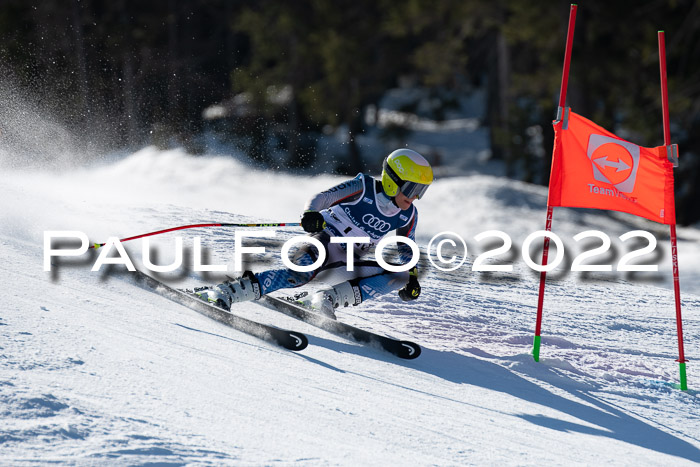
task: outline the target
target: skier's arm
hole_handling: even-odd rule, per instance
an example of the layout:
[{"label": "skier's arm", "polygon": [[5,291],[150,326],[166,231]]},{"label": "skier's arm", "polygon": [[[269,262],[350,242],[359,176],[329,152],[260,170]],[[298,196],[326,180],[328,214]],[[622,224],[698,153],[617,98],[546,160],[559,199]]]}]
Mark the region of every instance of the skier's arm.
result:
[{"label": "skier's arm", "polygon": [[317,194],[308,201],[305,207],[304,211],[321,211],[342,202],[347,202],[356,201],[362,194],[364,190],[364,185],[361,179],[355,178],[339,184],[327,190]]},{"label": "skier's arm", "polygon": [[364,190],[364,182],[359,178],[355,178],[344,182],[316,195],[308,201],[304,211],[302,215],[301,222],[303,229],[308,232],[321,232],[326,226],[323,216],[319,211],[326,209],[341,202],[348,201],[354,201],[361,197]]},{"label": "skier's arm", "polygon": [[[415,243],[415,233],[417,222],[417,210],[414,210],[414,214],[406,225],[399,227],[396,231],[396,235],[406,237]],[[413,256],[413,252],[409,245],[402,243],[398,243],[399,260],[400,264],[406,264],[410,262]]]},{"label": "skier's arm", "polygon": [[[417,267],[413,267],[409,272],[409,281],[404,287],[400,289],[398,293],[400,298],[405,301],[414,300],[418,298],[421,292],[421,288],[418,281],[417,272]],[[414,210],[414,214],[410,220],[405,226],[401,227],[396,231],[397,235],[406,237],[415,242],[415,230],[417,222],[417,210]],[[399,260],[403,265],[411,261],[413,255],[410,246],[403,243],[399,243]]]}]

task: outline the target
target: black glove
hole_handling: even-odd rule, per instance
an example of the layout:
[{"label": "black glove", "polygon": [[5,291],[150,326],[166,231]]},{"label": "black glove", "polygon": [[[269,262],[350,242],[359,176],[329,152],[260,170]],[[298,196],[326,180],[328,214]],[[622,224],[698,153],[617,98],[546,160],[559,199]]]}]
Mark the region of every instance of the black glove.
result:
[{"label": "black glove", "polygon": [[418,281],[417,274],[417,268],[414,267],[409,273],[409,280],[407,284],[402,288],[398,292],[399,296],[403,301],[407,301],[414,300],[418,298],[421,292],[421,288]]},{"label": "black glove", "polygon": [[314,211],[307,211],[302,214],[301,223],[302,227],[305,231],[310,233],[319,232],[325,229],[326,223],[321,213]]}]

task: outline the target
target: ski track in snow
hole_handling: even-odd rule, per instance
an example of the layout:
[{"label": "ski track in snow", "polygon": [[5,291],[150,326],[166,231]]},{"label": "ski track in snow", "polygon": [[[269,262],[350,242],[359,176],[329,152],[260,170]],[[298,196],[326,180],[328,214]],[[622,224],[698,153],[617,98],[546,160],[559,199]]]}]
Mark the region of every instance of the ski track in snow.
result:
[{"label": "ski track in snow", "polygon": [[[252,171],[227,158],[195,158],[180,152],[146,149],[114,164],[67,173],[2,173],[1,272],[6,287],[0,323],[0,463],[13,465],[26,463],[260,465],[414,465],[531,464],[691,465],[700,462],[700,403],[696,359],[700,349],[700,298],[692,293],[698,272],[688,261],[698,250],[696,229],[680,229],[684,330],[690,392],[681,392],[668,384],[678,380],[677,348],[673,295],[667,281],[636,281],[613,274],[586,280],[574,273],[554,275],[547,283],[540,364],[530,357],[536,315],[538,276],[516,259],[514,273],[478,274],[469,270],[479,246],[472,239],[466,265],[451,274],[423,267],[421,299],[406,305],[394,295],[338,312],[339,318],[360,327],[417,342],[425,349],[416,361],[403,361],[381,351],[333,335],[254,304],[239,305],[235,311],[251,318],[306,333],[311,343],[303,352],[293,353],[238,332],[133,285],[114,266],[101,273],[89,271],[96,257],[61,259],[54,273],[43,272],[43,230],[83,230],[93,242],[200,222],[295,221],[307,197],[339,180],[329,176],[306,178]],[[437,231],[452,230],[467,238],[490,228],[508,232],[516,243],[543,224],[547,190],[496,177],[474,176],[437,181],[420,205],[419,241],[423,247]],[[633,222],[590,211],[556,210],[553,230],[564,236],[596,227],[614,236],[629,230]],[[194,235],[201,237],[209,262],[233,266],[233,229],[215,228],[181,232],[187,247]],[[279,229],[277,238],[259,242],[269,251],[251,257],[252,268],[280,267],[279,246],[299,230]],[[173,260],[174,233],[151,238],[161,265]],[[187,275],[171,282],[180,287],[218,280],[217,274]],[[124,244],[135,263],[140,263],[142,240]],[[447,197],[469,203],[469,217],[452,203],[439,203]],[[665,252],[660,275],[669,271]]]}]

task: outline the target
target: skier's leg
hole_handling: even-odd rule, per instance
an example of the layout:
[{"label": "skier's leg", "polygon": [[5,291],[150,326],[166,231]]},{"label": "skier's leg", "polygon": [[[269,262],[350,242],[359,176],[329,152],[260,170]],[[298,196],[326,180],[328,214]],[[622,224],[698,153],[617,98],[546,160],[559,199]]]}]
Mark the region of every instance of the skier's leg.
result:
[{"label": "skier's leg", "polygon": [[[194,293],[202,299],[227,310],[230,309],[231,304],[244,301],[255,300],[266,294],[282,288],[298,287],[307,283],[314,278],[318,270],[307,272],[300,272],[289,269],[281,269],[261,272],[255,274],[249,271],[244,272],[242,277],[219,284],[215,286],[195,289]],[[299,249],[292,259],[293,263],[303,266],[312,264],[318,259],[319,255],[318,249],[311,244]],[[327,233],[321,232],[313,235],[327,249],[330,239]]]},{"label": "skier's leg", "polygon": [[409,276],[409,272],[391,272],[386,271],[367,277],[360,277],[342,282],[328,289],[320,290],[307,300],[305,304],[329,317],[335,319],[335,309],[352,305],[357,305],[365,301],[397,290],[407,283]]},{"label": "skier's leg", "polygon": [[242,277],[222,283],[212,287],[202,287],[194,289],[194,294],[203,300],[215,305],[226,310],[230,309],[231,304],[244,301],[257,300],[261,297],[260,285],[256,277],[249,271],[245,271]]},{"label": "skier's leg", "polygon": [[368,277],[361,278],[356,282],[361,293],[362,302],[391,292],[399,289],[407,283],[409,279],[409,271],[401,272],[388,272]]},{"label": "skier's leg", "polygon": [[[265,271],[254,274],[261,287],[261,294],[264,295],[277,290],[285,288],[292,288],[299,287],[308,283],[313,279],[328,261],[329,256],[328,252],[330,240],[330,236],[325,232],[319,232],[310,236],[320,241],[325,249],[326,255],[326,260],[322,266],[313,271],[301,272],[290,269],[281,269]],[[316,262],[319,257],[319,251],[314,245],[306,245],[298,250],[292,258],[292,263],[301,266],[307,266]]]}]

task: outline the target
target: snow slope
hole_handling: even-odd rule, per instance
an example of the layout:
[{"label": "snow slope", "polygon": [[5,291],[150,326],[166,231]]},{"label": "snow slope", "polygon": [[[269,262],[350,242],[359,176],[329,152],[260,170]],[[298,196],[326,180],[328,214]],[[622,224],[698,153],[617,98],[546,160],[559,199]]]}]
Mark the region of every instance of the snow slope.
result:
[{"label": "snow slope", "polygon": [[[340,180],[331,176],[300,178],[277,173],[255,172],[227,157],[193,157],[178,151],[163,152],[148,148],[116,162],[64,172],[7,170],[0,174],[0,239],[4,290],[0,320],[0,465],[58,462],[72,464],[398,465],[542,464],[691,465],[700,462],[700,403],[696,359],[700,349],[700,295],[697,229],[679,229],[685,341],[690,391],[682,392],[664,383],[678,380],[677,348],[667,242],[663,228],[620,215],[563,209],[555,211],[554,227],[574,256],[578,248],[571,236],[593,228],[610,234],[617,249],[609,264],[627,250],[615,237],[640,227],[656,233],[660,273],[602,273],[596,276],[555,271],[547,285],[540,364],[529,355],[535,323],[538,276],[525,265],[517,248],[528,234],[543,227],[547,190],[497,177],[475,176],[438,180],[420,203],[419,243],[424,247],[433,235],[449,229],[464,237],[469,247],[468,262],[455,272],[441,272],[425,263],[420,301],[404,305],[395,295],[339,312],[339,318],[361,327],[418,342],[425,348],[419,360],[406,361],[327,333],[253,304],[238,306],[237,313],[306,333],[311,343],[303,352],[293,353],[235,331],[129,283],[120,266],[91,273],[95,255],[58,261],[52,273],[43,271],[43,236],[45,230],[79,230],[99,242],[193,222],[296,221],[306,198]],[[186,248],[199,235],[212,263],[233,265],[233,229],[196,229],[152,238],[161,265],[174,258],[174,237],[182,235]],[[513,240],[515,254],[498,257],[515,265],[511,273],[475,273],[470,268],[475,256],[486,249],[473,236],[490,229],[504,230]],[[262,241],[268,253],[253,256],[248,266],[258,269],[279,265],[279,245],[299,230],[278,229],[278,238]],[[171,281],[179,286],[216,281],[216,275],[199,277],[192,273]],[[142,241],[124,243],[133,261],[140,263]]]}]

